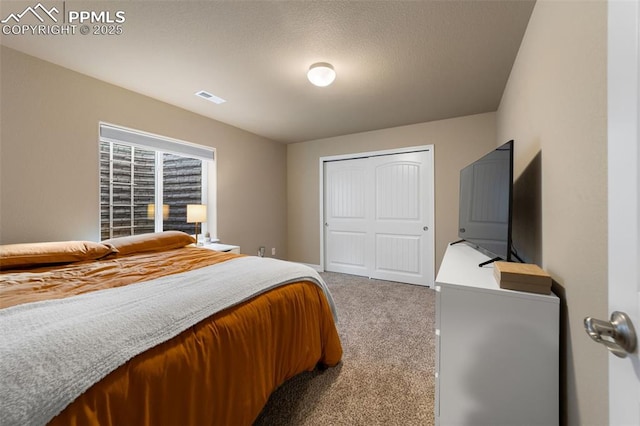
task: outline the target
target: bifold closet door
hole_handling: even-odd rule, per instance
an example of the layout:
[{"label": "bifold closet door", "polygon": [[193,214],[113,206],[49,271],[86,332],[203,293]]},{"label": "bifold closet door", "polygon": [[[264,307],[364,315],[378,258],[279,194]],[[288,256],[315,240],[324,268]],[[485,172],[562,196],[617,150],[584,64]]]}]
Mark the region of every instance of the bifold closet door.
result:
[{"label": "bifold closet door", "polygon": [[431,170],[430,151],[416,152],[378,156],[325,163],[325,270],[401,282],[427,285],[429,276],[433,275],[429,240],[430,230],[428,226],[432,212],[430,188]]}]

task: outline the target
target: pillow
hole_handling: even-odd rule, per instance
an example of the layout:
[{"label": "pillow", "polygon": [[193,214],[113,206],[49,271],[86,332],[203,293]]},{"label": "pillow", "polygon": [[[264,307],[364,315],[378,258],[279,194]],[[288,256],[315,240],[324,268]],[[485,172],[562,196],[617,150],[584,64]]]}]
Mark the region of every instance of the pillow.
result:
[{"label": "pillow", "polygon": [[60,263],[67,263],[88,260],[93,260],[101,258],[118,251],[112,247],[99,243],[88,241],[65,241],[61,242],[26,243],[5,245],[0,246],[0,269],[5,269],[18,268]]},{"label": "pillow", "polygon": [[115,238],[102,241],[102,244],[110,246],[117,250],[120,255],[124,255],[142,252],[160,251],[179,248],[195,242],[195,238],[181,231],[165,231],[163,232],[143,234],[131,236]]}]

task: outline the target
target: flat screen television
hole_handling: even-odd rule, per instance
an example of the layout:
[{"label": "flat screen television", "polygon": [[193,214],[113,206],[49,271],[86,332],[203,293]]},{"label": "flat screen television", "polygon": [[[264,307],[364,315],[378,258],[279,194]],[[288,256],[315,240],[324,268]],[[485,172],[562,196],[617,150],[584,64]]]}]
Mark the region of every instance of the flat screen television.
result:
[{"label": "flat screen television", "polygon": [[512,255],[511,238],[512,234],[513,174],[513,139],[460,170],[459,226],[459,238],[493,259],[480,265],[481,266],[496,260],[512,261]]}]

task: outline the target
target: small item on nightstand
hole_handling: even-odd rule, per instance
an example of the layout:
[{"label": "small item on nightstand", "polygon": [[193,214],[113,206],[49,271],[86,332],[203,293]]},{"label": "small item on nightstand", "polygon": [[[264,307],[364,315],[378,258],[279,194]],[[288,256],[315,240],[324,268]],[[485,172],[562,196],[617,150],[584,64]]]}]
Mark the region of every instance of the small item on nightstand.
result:
[{"label": "small item on nightstand", "polygon": [[548,274],[538,266],[534,264],[516,263],[510,262],[496,261],[494,264],[494,277],[501,288],[540,294],[551,294],[551,288],[552,280],[549,274]]}]

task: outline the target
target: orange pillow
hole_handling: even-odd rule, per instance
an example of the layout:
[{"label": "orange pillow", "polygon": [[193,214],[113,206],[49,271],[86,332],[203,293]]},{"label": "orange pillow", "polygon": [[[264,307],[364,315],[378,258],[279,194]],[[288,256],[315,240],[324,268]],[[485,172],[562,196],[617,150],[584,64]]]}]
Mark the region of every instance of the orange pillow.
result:
[{"label": "orange pillow", "polygon": [[88,241],[64,241],[62,242],[51,242],[33,243],[13,244],[0,246],[0,269],[8,269],[62,263],[67,263],[88,260],[92,260],[99,259],[113,253],[118,252],[112,247],[99,243]]},{"label": "orange pillow", "polygon": [[163,232],[143,234],[131,236],[115,238],[102,241],[102,244],[110,246],[116,249],[120,255],[124,255],[142,252],[160,251],[179,248],[195,242],[195,238],[181,231],[165,231]]}]

